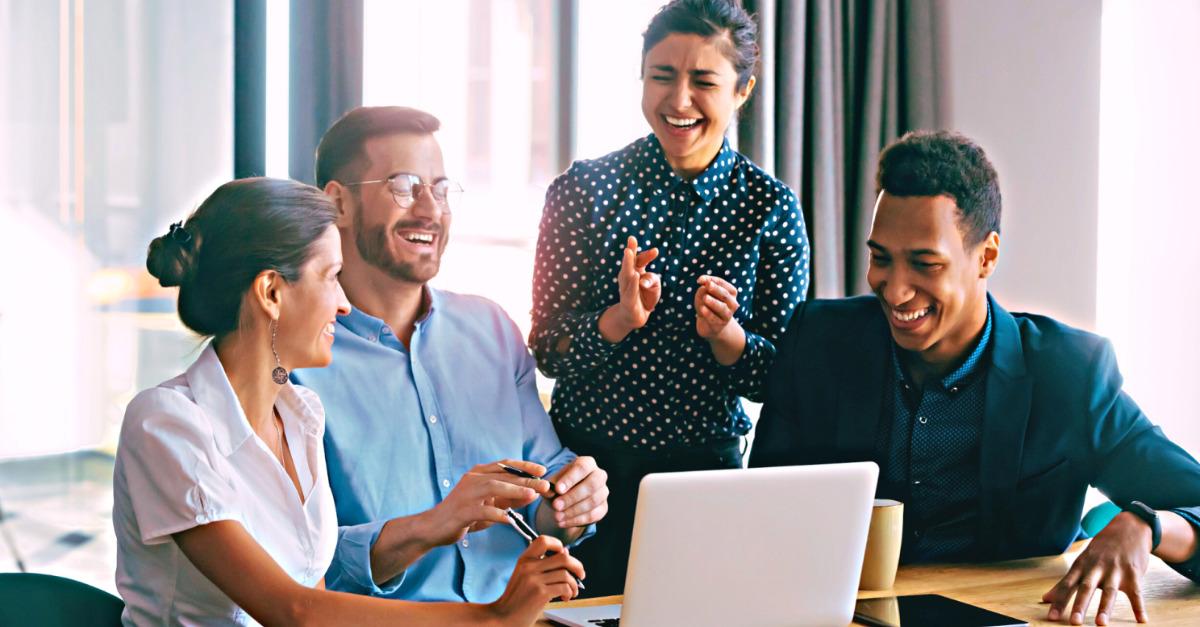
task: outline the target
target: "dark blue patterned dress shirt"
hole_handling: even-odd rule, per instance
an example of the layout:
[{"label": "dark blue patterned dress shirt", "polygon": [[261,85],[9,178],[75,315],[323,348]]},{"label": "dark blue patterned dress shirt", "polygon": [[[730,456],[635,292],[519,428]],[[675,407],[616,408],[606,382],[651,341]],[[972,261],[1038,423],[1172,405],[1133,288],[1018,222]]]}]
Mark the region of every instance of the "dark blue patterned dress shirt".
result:
[{"label": "dark blue patterned dress shirt", "polygon": [[883,462],[879,496],[904,502],[904,539],[901,560],[905,562],[948,561],[965,557],[976,541],[977,509],[980,486],[980,439],[984,409],[988,352],[992,328],[990,305],[984,330],[972,352],[958,368],[938,381],[928,381],[922,390],[911,382],[901,364],[898,347],[893,343],[892,395],[881,426],[878,444]]}]

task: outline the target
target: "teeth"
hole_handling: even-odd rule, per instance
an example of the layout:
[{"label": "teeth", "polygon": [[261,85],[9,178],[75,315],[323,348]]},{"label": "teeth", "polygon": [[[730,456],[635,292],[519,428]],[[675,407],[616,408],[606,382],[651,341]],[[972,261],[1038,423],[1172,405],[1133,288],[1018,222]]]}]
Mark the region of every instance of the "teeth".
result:
[{"label": "teeth", "polygon": [[930,306],[919,310],[908,312],[902,312],[893,309],[892,312],[893,316],[898,320],[902,322],[911,322],[923,317],[931,311]]},{"label": "teeth", "polygon": [[673,126],[681,128],[688,128],[694,126],[700,122],[700,119],[677,118],[670,116],[664,116],[667,122]]},{"label": "teeth", "polygon": [[433,235],[424,233],[410,233],[403,236],[406,240],[416,243],[432,243],[433,239]]},{"label": "teeth", "polygon": [[334,335],[335,333],[335,327],[334,323],[328,323],[326,327],[325,332],[329,334],[330,335]]}]

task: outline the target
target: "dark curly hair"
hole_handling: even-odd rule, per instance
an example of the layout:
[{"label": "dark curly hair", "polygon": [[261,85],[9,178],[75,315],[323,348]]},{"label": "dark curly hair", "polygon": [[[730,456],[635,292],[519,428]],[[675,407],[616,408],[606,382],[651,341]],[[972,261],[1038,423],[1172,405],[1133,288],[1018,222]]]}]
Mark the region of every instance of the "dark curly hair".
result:
[{"label": "dark curly hair", "polygon": [[1001,194],[996,171],[981,147],[963,135],[948,131],[911,131],[883,150],[879,157],[876,181],[876,195],[882,190],[893,196],[930,196],[947,195],[954,199],[959,212],[959,224],[966,246],[973,246],[981,242],[992,232],[1000,233],[1001,211]]},{"label": "dark curly hair", "polygon": [[335,220],[333,203],[320,189],[291,180],[250,178],[231,181],[218,187],[183,224],[174,224],[168,233],[153,240],[147,251],[146,269],[165,287],[179,286],[178,313],[183,324],[200,335],[221,337],[238,328],[242,298],[256,276],[264,270],[275,270],[289,282],[299,281],[302,267],[314,252],[313,244]]},{"label": "dark curly hair", "polygon": [[646,55],[656,45],[672,33],[696,34],[706,38],[726,36],[719,40],[722,53],[732,64],[738,77],[737,89],[744,89],[755,70],[759,56],[759,48],[756,41],[757,27],[751,16],[733,0],[672,0],[655,14],[643,35],[642,61],[644,65]]}]

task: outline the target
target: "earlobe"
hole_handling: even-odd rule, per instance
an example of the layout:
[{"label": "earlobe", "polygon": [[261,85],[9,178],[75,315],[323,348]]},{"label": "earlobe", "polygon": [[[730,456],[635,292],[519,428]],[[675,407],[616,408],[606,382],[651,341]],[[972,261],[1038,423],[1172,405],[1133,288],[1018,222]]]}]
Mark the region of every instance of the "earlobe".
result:
[{"label": "earlobe", "polygon": [[756,77],[752,75],[748,79],[747,83],[738,95],[739,99],[738,108],[744,105],[749,99],[756,84]]},{"label": "earlobe", "polygon": [[255,279],[252,285],[251,294],[254,300],[267,316],[274,320],[279,319],[282,298],[281,287],[282,276],[274,270],[268,270],[260,273]]},{"label": "earlobe", "polygon": [[325,186],[323,190],[333,204],[336,212],[336,221],[338,226],[344,226],[348,215],[348,211],[346,206],[345,187],[336,181],[330,181]]},{"label": "earlobe", "polygon": [[980,276],[981,279],[989,278],[994,272],[998,263],[999,247],[999,234],[992,231],[983,243]]}]

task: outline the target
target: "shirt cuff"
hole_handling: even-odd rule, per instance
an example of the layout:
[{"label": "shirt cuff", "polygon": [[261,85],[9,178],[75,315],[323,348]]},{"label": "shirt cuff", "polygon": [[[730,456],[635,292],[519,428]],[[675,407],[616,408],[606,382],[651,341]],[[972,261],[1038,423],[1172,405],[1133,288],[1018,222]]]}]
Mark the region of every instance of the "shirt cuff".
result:
[{"label": "shirt cuff", "polygon": [[774,354],[771,344],[764,337],[745,330],[746,343],[742,353],[738,360],[729,366],[719,365],[720,371],[724,373],[731,384],[733,390],[737,395],[745,397],[755,401],[761,401],[763,383],[766,379],[769,360]]},{"label": "shirt cuff", "polygon": [[[1176,564],[1168,563],[1169,566],[1184,576],[1195,582],[1200,583],[1200,550],[1199,548],[1191,558],[1183,562]],[[1199,537],[1200,535],[1200,507],[1192,507],[1188,508],[1175,508],[1168,510],[1179,515],[1191,524]]]},{"label": "shirt cuff", "polygon": [[599,328],[599,319],[603,314],[604,310],[584,315],[580,318],[574,331],[568,350],[567,356],[591,369],[599,366],[613,353],[619,344],[613,344],[604,339]]},{"label": "shirt cuff", "polygon": [[333,560],[326,574],[326,585],[328,589],[374,596],[390,596],[398,590],[404,579],[406,573],[402,572],[380,586],[375,583],[371,569],[371,550],[387,521],[379,521],[359,525],[339,527],[337,546]]}]

